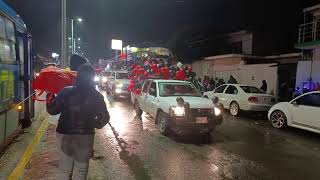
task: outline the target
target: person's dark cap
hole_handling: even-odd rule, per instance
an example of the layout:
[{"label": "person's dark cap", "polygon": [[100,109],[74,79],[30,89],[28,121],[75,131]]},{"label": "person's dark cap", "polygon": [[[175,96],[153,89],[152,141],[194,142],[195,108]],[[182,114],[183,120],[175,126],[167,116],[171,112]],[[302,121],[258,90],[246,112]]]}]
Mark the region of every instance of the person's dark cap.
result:
[{"label": "person's dark cap", "polygon": [[78,71],[80,66],[85,63],[88,63],[88,60],[84,58],[77,54],[73,54],[70,58],[70,69],[73,71]]}]

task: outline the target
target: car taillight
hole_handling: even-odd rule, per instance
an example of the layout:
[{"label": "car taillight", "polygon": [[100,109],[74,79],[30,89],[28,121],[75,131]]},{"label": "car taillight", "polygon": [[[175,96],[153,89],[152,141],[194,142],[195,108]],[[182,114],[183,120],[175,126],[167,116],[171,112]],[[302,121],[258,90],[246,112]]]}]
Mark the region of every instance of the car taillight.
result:
[{"label": "car taillight", "polygon": [[258,102],[258,98],[256,97],[250,97],[249,96],[248,101],[254,103]]}]

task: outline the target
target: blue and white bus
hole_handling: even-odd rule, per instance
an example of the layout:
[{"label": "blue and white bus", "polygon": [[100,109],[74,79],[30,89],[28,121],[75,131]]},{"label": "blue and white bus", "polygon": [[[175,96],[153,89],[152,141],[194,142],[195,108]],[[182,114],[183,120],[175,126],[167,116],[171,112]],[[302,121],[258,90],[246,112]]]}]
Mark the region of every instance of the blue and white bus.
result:
[{"label": "blue and white bus", "polygon": [[23,128],[29,126],[31,122],[31,119],[34,115],[34,104],[31,98],[30,98],[34,92],[31,86],[31,82],[34,78],[32,48],[32,40],[30,34],[29,35],[25,24],[18,14],[2,0],[0,0],[0,144],[14,131],[21,126]]}]

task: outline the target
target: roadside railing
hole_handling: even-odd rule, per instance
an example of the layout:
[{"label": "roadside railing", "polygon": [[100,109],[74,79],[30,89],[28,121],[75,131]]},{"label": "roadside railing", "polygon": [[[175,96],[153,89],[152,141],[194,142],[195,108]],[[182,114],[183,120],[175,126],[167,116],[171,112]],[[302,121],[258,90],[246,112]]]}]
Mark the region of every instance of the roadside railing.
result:
[{"label": "roadside railing", "polygon": [[299,32],[298,43],[300,43],[311,42],[320,40],[320,19],[316,19],[312,22],[307,23],[299,25]]}]

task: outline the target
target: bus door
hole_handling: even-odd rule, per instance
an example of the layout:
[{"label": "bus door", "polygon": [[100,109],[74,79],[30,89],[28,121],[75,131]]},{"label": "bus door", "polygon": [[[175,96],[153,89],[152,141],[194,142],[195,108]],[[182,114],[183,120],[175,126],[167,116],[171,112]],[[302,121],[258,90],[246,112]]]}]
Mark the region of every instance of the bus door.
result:
[{"label": "bus door", "polygon": [[[27,52],[24,53],[25,59],[29,60],[27,61],[28,63],[26,64],[27,68],[28,75],[26,79],[28,87],[27,91],[28,91],[29,96],[33,94],[35,92],[32,86],[32,82],[34,79],[35,74],[34,73],[33,55],[32,46],[33,48],[32,42],[32,38],[29,34],[26,39],[27,49]],[[35,113],[34,105],[34,101],[30,98],[28,99],[29,109],[29,114],[30,118],[33,118]]]},{"label": "bus door", "polygon": [[[27,94],[25,94],[25,85],[24,80],[25,74],[24,61],[25,63],[24,52],[24,43],[23,34],[19,34],[19,36],[17,38],[18,45],[18,49],[19,57],[18,55],[19,61],[19,74],[20,76],[18,84],[19,89],[18,91],[20,100],[24,100],[27,96]],[[21,113],[20,115],[20,119],[25,119],[25,113]],[[25,106],[25,104],[24,103],[24,109],[29,108]]]},{"label": "bus door", "polygon": [[33,78],[33,74],[32,68],[33,68],[31,52],[31,39],[27,35],[23,33],[19,33],[18,38],[19,59],[20,71],[20,79],[19,83],[20,91],[20,96],[21,100],[25,100],[23,105],[24,107],[24,113],[22,113],[20,118],[25,120],[26,121],[30,121],[30,118],[34,117],[34,102],[29,97],[33,92],[32,86],[31,85],[31,81]]}]

